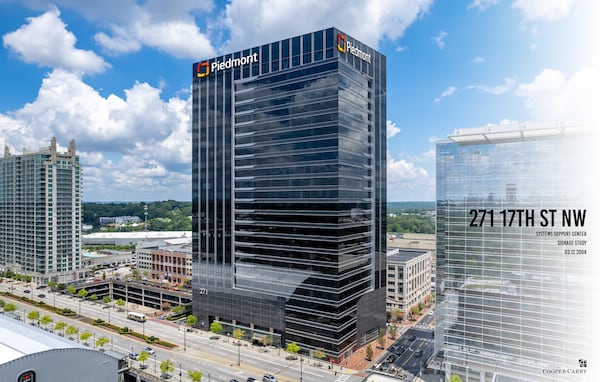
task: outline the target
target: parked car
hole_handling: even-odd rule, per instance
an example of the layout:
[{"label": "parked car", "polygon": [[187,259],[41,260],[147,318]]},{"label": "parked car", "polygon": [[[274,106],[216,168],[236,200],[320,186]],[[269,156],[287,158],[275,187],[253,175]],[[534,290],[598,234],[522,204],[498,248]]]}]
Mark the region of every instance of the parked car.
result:
[{"label": "parked car", "polygon": [[30,293],[31,291],[27,289],[22,292],[26,293]]},{"label": "parked car", "polygon": [[46,297],[45,294],[38,294],[38,296],[36,297],[41,298],[45,298]]},{"label": "parked car", "polygon": [[246,382],[254,382],[257,380],[253,377],[248,377]]}]

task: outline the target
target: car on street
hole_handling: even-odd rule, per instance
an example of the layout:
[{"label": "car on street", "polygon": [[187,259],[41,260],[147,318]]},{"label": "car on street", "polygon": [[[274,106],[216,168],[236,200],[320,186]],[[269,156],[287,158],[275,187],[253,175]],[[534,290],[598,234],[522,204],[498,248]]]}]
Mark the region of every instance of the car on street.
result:
[{"label": "car on street", "polygon": [[46,285],[40,285],[35,289],[42,289],[46,288]]},{"label": "car on street", "polygon": [[229,382],[240,382],[236,379],[230,379]]},{"label": "car on street", "polygon": [[135,352],[131,352],[130,354],[129,352],[129,358],[133,360],[138,360],[139,358],[139,353]]},{"label": "car on street", "polygon": [[388,356],[387,361],[387,362],[392,363],[394,363],[396,359],[396,356],[392,354]]},{"label": "car on street", "polygon": [[419,357],[423,355],[423,350],[420,349],[414,352],[415,357]]},{"label": "car on street", "polygon": [[27,289],[22,292],[26,293],[30,293],[31,291]]},{"label": "car on street", "polygon": [[277,382],[277,378],[276,377],[272,375],[267,373],[268,374],[264,374],[262,379],[263,381],[264,382]]},{"label": "car on street", "polygon": [[45,294],[38,294],[38,296],[36,297],[41,298],[45,298],[46,297]]},{"label": "car on street", "polygon": [[142,350],[145,352],[149,354],[150,355],[151,355],[155,354],[155,350],[153,348],[149,347],[146,347]]},{"label": "car on street", "polygon": [[407,337],[409,341],[413,341],[417,338],[413,335],[411,335]]},{"label": "car on street", "polygon": [[253,377],[248,377],[246,381],[247,382],[254,382],[257,380]]}]

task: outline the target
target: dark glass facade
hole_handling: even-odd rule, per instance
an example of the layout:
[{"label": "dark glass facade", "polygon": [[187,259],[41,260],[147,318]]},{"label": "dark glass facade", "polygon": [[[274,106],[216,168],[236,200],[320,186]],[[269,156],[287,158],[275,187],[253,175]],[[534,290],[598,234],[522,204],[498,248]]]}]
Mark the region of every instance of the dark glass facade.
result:
[{"label": "dark glass facade", "polygon": [[[437,145],[437,221],[436,350],[444,354],[446,376],[457,373],[464,380],[491,381],[540,381],[591,380],[579,360],[588,361],[597,354],[598,329],[594,328],[598,306],[594,279],[598,268],[592,235],[595,220],[593,204],[598,192],[597,182],[589,176],[592,163],[598,163],[597,149],[588,144],[590,136],[570,128],[530,130],[518,128],[492,127],[464,132],[452,137],[453,141]],[[563,219],[563,212],[587,211],[585,222]],[[551,220],[551,210],[555,210],[555,219]]]},{"label": "dark glass facade", "polygon": [[262,333],[278,333],[287,342],[294,341],[307,351],[320,348],[337,360],[351,353],[354,348],[375,337],[379,328],[385,325],[386,106],[385,85],[385,57],[335,28],[329,28],[193,64],[193,220],[194,242],[193,263],[194,313],[204,322],[219,321]]}]

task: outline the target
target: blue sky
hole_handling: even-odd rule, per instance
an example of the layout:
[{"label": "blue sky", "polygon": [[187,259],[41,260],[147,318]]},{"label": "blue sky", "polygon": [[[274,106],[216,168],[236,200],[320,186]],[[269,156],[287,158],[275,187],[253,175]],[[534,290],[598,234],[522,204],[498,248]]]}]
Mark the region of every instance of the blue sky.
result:
[{"label": "blue sky", "polygon": [[435,200],[435,141],[461,128],[546,121],[550,124],[599,120],[600,105],[600,75],[598,49],[598,2],[593,0],[497,0],[439,1],[427,0],[331,1],[303,0],[158,1],[114,0],[97,2],[73,0],[44,1],[40,0],[11,1],[0,0],[0,85],[0,143],[15,153],[47,146],[54,135],[63,148],[74,137],[84,170],[84,201],[112,201],[191,200],[191,63],[217,55],[334,25],[387,55],[388,121],[388,200]]}]

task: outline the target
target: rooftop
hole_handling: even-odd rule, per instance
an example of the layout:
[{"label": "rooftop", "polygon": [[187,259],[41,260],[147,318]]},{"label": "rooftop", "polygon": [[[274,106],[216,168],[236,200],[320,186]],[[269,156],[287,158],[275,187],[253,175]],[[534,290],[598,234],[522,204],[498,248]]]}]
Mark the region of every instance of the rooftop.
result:
[{"label": "rooftop", "polygon": [[85,348],[84,346],[45,331],[38,327],[26,324],[21,321],[16,320],[10,316],[6,315],[0,315],[0,365],[27,355],[54,349],[79,348]]},{"label": "rooftop", "polygon": [[407,262],[416,258],[424,255],[430,253],[430,251],[424,250],[406,249],[402,249],[398,248],[396,249],[392,249],[388,251],[387,260],[397,262]]},{"label": "rooftop", "polygon": [[454,134],[448,136],[449,139],[455,143],[463,145],[474,144],[489,143],[523,141],[526,140],[540,138],[560,137],[566,134],[590,132],[593,126],[589,125],[568,125],[564,123],[558,123],[554,125],[550,125],[546,123],[530,123],[525,123],[502,125],[493,125],[482,127],[460,129],[456,129]]},{"label": "rooftop", "polygon": [[192,238],[192,231],[142,231],[140,232],[99,232],[83,235],[83,239],[126,239],[130,238],[135,239],[144,239],[153,240],[160,239],[183,238]]}]

